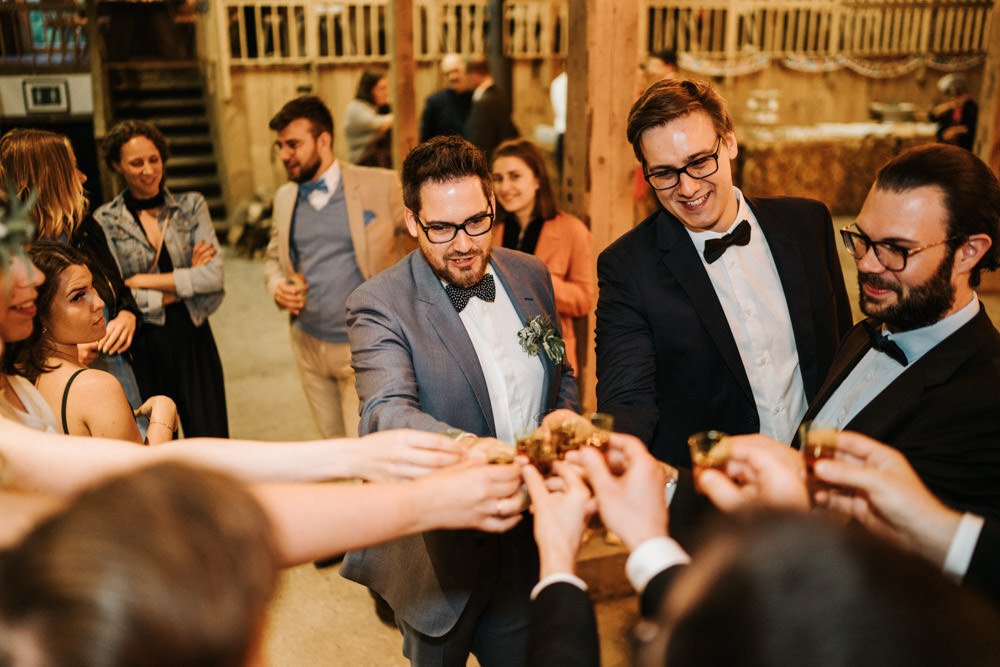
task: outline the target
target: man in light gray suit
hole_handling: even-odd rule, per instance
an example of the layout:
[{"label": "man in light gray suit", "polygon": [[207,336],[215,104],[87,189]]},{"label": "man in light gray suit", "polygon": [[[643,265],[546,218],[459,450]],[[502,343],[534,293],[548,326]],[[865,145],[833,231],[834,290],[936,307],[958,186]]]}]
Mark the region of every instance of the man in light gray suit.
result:
[{"label": "man in light gray suit", "polygon": [[[403,427],[442,432],[453,429],[513,443],[515,432],[534,425],[542,412],[557,408],[578,409],[574,377],[555,345],[533,355],[521,347],[518,332],[536,317],[546,318],[555,335],[560,335],[550,276],[543,264],[531,255],[490,246],[495,205],[490,174],[482,152],[459,137],[438,137],[416,147],[405,160],[402,170],[406,225],[420,248],[358,288],[347,300],[349,342],[362,407],[360,433]],[[528,517],[506,534],[494,535],[473,531],[433,531],[348,555],[340,574],[374,589],[393,607],[404,640],[403,651],[413,665],[465,665],[470,652],[486,667],[524,664],[530,591],[538,575],[537,554]],[[497,503],[498,515],[521,512],[521,498],[514,496]]]}]

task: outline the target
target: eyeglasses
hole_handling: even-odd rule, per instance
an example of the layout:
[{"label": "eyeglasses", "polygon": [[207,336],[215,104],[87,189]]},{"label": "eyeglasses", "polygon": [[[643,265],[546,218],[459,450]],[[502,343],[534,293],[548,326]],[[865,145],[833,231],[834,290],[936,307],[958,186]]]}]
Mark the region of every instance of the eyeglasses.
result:
[{"label": "eyeglasses", "polygon": [[847,226],[839,231],[846,249],[856,260],[862,259],[867,253],[869,248],[873,249],[877,260],[887,271],[898,272],[904,270],[909,257],[927,249],[947,243],[960,237],[953,236],[938,242],[914,248],[906,248],[890,242],[876,242],[863,233],[851,231]]},{"label": "eyeglasses", "polygon": [[480,236],[490,231],[494,221],[494,214],[492,203],[489,203],[489,211],[472,217],[458,225],[446,223],[433,222],[425,226],[417,214],[413,213],[414,218],[431,243],[439,244],[449,242],[455,238],[459,230],[464,231],[469,237]]},{"label": "eyeglasses", "polygon": [[646,164],[643,165],[644,176],[650,186],[657,190],[666,190],[677,186],[680,180],[680,174],[686,174],[693,179],[703,179],[716,173],[719,167],[718,158],[721,147],[721,134],[717,142],[714,153],[692,161],[677,170],[666,169],[650,173],[646,170]]}]

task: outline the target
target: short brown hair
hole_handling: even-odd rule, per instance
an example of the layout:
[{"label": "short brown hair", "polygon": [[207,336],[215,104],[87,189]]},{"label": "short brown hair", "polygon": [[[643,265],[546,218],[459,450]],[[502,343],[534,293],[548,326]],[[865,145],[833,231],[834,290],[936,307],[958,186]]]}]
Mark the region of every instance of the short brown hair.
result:
[{"label": "short brown hair", "polygon": [[517,138],[504,141],[495,149],[492,159],[494,164],[499,157],[514,157],[523,161],[534,174],[539,184],[535,199],[532,213],[533,217],[546,221],[555,217],[558,211],[554,195],[547,172],[543,155],[536,145],[527,139]]},{"label": "short brown hair", "polygon": [[733,131],[733,123],[725,101],[710,84],[692,79],[665,79],[652,84],[632,106],[628,118],[627,137],[632,146],[637,159],[645,165],[645,161],[641,148],[641,137],[648,130],[666,124],[677,118],[700,111],[708,115],[712,121],[716,134],[723,136]]},{"label": "short brown hair", "polygon": [[157,127],[151,123],[139,120],[126,120],[118,123],[108,132],[102,143],[103,156],[107,167],[113,170],[114,165],[121,162],[121,150],[124,144],[136,136],[142,136],[150,140],[158,150],[161,162],[165,165],[169,157],[168,147],[165,137]]},{"label": "short brown hair", "polygon": [[107,481],[79,495],[68,508],[37,526],[20,544],[0,558],[2,632],[21,629],[34,637],[52,665],[167,667],[177,665],[212,665],[222,667],[245,667],[259,639],[267,605],[277,581],[278,559],[266,513],[249,491],[237,481],[221,473],[167,462]]},{"label": "short brown hair", "polygon": [[402,171],[403,196],[405,206],[418,215],[421,208],[420,189],[426,182],[443,183],[473,176],[481,181],[483,192],[487,199],[492,198],[492,178],[483,151],[459,136],[437,136],[413,148],[403,162]]},{"label": "short brown hair", "polygon": [[320,97],[313,95],[304,95],[295,98],[285,103],[269,122],[269,129],[279,132],[297,119],[305,119],[311,122],[311,132],[314,138],[325,132],[333,136],[334,128],[334,122],[330,110]]}]

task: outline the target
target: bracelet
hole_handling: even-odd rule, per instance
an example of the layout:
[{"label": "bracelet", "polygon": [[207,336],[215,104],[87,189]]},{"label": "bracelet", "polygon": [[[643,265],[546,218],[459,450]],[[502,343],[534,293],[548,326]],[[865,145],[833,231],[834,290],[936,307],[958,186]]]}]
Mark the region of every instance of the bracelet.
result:
[{"label": "bracelet", "polygon": [[155,424],[160,425],[168,429],[171,433],[175,431],[175,427],[171,426],[164,422],[150,419],[148,424],[152,425]]}]

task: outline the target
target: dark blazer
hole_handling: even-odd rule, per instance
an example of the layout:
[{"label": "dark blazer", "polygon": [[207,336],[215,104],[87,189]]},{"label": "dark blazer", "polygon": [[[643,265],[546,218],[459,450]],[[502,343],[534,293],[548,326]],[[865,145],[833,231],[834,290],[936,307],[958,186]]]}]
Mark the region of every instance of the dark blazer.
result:
[{"label": "dark blazer", "polygon": [[445,88],[430,95],[426,100],[420,123],[420,141],[424,142],[436,136],[449,136],[454,135],[461,136],[472,104],[472,91],[459,93],[451,88]]},{"label": "dark blazer", "polygon": [[[359,287],[347,300],[347,327],[361,408],[360,434],[403,427],[443,433],[449,426],[484,436],[496,436],[489,393],[474,346],[440,282],[418,249]],[[523,599],[525,607],[532,584],[537,580],[537,555],[530,521],[524,521],[505,535],[490,535],[475,531],[432,531],[347,555],[340,574],[372,588],[386,600],[401,619],[421,633],[437,638],[447,633],[461,616],[477,578],[501,567],[515,567],[524,573],[523,589],[503,592]],[[551,280],[542,262],[529,254],[493,247],[492,266],[523,321],[542,313],[557,323]],[[545,370],[545,407],[579,409],[575,380],[566,363],[556,365],[541,357]],[[500,559],[500,553],[513,554],[516,561]]]},{"label": "dark blazer", "polygon": [[[727,319],[700,257],[680,221],[661,209],[610,245],[598,258],[599,295],[596,314],[597,409],[614,414],[616,430],[632,433],[645,442],[656,457],[677,466],[691,466],[686,438],[694,432],[715,428],[731,434],[758,433],[760,422],[748,379]],[[801,198],[746,198],[766,237],[788,304],[807,401],[815,395],[827,373],[841,337],[851,326],[852,315],[837,254],[830,215],[824,204]]]},{"label": "dark blazer", "polygon": [[593,606],[587,592],[570,583],[558,582],[545,587],[531,604],[528,643],[528,667],[596,667],[600,665],[598,629]]},{"label": "dark blazer", "polygon": [[1000,604],[1000,523],[994,520],[986,519],[978,540],[964,581],[968,585],[979,590],[989,597],[995,604]]},{"label": "dark blazer", "polygon": [[481,97],[473,103],[462,135],[471,143],[482,149],[489,160],[494,149],[504,140],[519,137],[519,131],[512,121],[510,104],[505,93],[495,85],[486,89]]},{"label": "dark blazer", "polygon": [[[844,428],[862,433],[893,446],[901,451],[930,490],[949,506],[995,519],[1000,518],[1000,336],[982,307],[972,320],[906,368],[903,373],[854,417]],[[829,376],[807,412],[806,419],[814,417],[870,347],[869,335],[860,322],[846,337],[834,360]],[[877,327],[881,323],[867,320]]]}]

